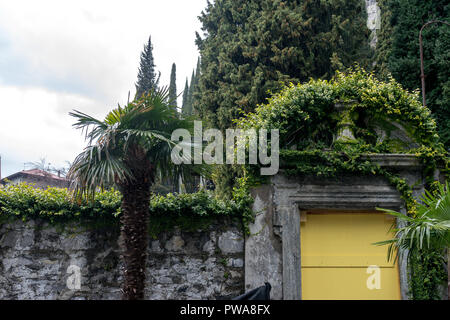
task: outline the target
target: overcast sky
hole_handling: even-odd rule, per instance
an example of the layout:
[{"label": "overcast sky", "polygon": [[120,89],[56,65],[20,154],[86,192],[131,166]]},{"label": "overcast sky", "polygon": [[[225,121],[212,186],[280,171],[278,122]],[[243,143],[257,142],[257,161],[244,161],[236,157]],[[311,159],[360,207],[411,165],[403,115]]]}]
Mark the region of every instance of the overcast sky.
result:
[{"label": "overcast sky", "polygon": [[129,90],[134,95],[140,55],[151,34],[156,67],[161,73],[160,85],[169,85],[171,65],[175,61],[177,68],[177,89],[179,94],[184,88],[186,78],[190,76],[199,56],[195,43],[195,31],[200,31],[200,23],[197,18],[206,5],[206,0],[130,0],[126,1],[42,0],[0,0],[0,154],[2,158],[2,178],[24,169],[24,163],[39,161],[43,156],[53,166],[60,167],[65,165],[65,161],[72,161],[85,145],[81,132],[72,128],[73,119],[67,113],[76,109],[101,118],[111,109],[126,102]]}]

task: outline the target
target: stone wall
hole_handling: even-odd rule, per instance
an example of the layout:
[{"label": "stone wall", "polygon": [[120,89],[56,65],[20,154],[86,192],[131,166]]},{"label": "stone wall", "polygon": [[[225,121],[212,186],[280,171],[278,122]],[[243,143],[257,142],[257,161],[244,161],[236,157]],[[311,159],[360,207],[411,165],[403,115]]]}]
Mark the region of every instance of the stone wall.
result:
[{"label": "stone wall", "polygon": [[[120,299],[121,267],[119,245],[120,238],[118,230],[110,228],[93,231],[87,231],[76,225],[67,226],[64,231],[39,221],[17,222],[3,224],[0,228],[0,299]],[[207,231],[189,232],[182,232],[178,230],[161,234],[157,239],[150,240],[147,273],[146,299],[212,299],[231,298],[244,292],[244,239],[239,227],[231,223],[212,225]],[[72,281],[78,267],[81,275],[81,285],[79,290],[73,289],[74,285]]]}]

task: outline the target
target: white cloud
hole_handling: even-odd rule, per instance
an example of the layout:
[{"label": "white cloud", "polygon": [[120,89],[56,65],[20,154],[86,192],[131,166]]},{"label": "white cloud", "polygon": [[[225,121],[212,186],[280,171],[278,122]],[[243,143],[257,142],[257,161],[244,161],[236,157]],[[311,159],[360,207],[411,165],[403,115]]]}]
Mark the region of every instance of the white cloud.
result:
[{"label": "white cloud", "polygon": [[53,165],[62,166],[68,161],[72,161],[77,154],[84,148],[85,144],[80,132],[72,128],[73,119],[68,114],[71,108],[90,109],[97,102],[78,95],[57,93],[38,88],[0,87],[1,104],[0,133],[0,152],[4,161],[8,161],[9,166],[3,169],[3,176],[10,174],[23,168],[23,163],[38,160],[42,157],[46,157]]},{"label": "white cloud", "polygon": [[119,102],[125,103],[129,89],[133,96],[140,54],[149,36],[152,35],[153,52],[157,69],[162,72],[161,84],[169,84],[171,66],[174,61],[177,65],[177,90],[183,90],[186,77],[190,77],[192,70],[195,66],[198,54],[195,44],[195,31],[201,30],[197,17],[206,6],[206,0],[187,1],[179,0],[151,1],[147,0],[113,1],[50,1],[0,0],[0,48],[2,52],[0,66],[0,152],[4,158],[15,159],[9,170],[17,170],[23,165],[19,162],[36,161],[43,156],[54,163],[72,159],[84,146],[80,133],[71,128],[73,120],[67,115],[70,110],[76,108],[87,113],[102,117]]},{"label": "white cloud", "polygon": [[28,63],[34,78],[50,77],[55,81],[62,81],[83,87],[88,92],[115,101],[125,96],[128,91],[134,89],[140,52],[151,33],[155,60],[158,69],[162,72],[162,83],[169,83],[171,63],[176,62],[178,69],[178,86],[181,90],[185,78],[190,75],[198,54],[194,43],[195,33],[200,27],[197,17],[206,4],[205,0],[191,1],[174,0],[170,1],[57,1],[46,0],[35,1],[5,1],[0,3],[0,27],[8,35],[15,54],[21,57]]}]

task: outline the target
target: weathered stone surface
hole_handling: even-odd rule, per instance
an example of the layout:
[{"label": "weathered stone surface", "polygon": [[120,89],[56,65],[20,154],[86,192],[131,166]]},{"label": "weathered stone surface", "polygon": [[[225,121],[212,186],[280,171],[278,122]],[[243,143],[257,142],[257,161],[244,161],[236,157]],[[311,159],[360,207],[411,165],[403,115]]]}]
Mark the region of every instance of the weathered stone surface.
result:
[{"label": "weathered stone surface", "polygon": [[185,243],[183,239],[183,238],[178,235],[175,235],[167,242],[165,248],[169,251],[181,251]]},{"label": "weathered stone surface", "polygon": [[377,32],[381,27],[381,12],[377,2],[377,0],[365,0],[365,4],[367,13],[367,28],[371,31],[370,40],[370,45],[373,49],[374,48],[376,47],[377,39]]},{"label": "weathered stone surface", "polygon": [[283,298],[282,291],[282,254],[281,239],[275,234],[276,223],[273,223],[272,200],[272,191],[270,186],[263,186],[253,190],[252,194],[255,200],[253,206],[253,210],[256,215],[254,223],[250,225],[250,236],[246,238],[245,247],[245,283],[246,291],[262,286],[265,282],[269,282],[272,286],[271,295],[271,299],[279,300]]},{"label": "weathered stone surface", "polygon": [[[76,225],[67,226],[66,231],[62,232],[48,225],[34,221],[18,221],[0,226],[0,299],[121,299],[122,265],[120,261],[119,236],[118,230],[109,229],[93,231],[83,231]],[[243,236],[238,227],[230,223],[211,226],[209,230],[196,232],[182,232],[178,230],[161,234],[158,238],[149,240],[147,271],[146,299],[206,299],[229,298],[242,294],[244,290],[243,249]],[[76,266],[80,268],[81,286],[79,290],[69,289],[68,282],[73,274],[68,266]],[[223,260],[233,261],[230,266],[224,265]],[[219,242],[223,246],[219,250]]]},{"label": "weathered stone surface", "polygon": [[219,236],[218,245],[222,252],[225,253],[242,253],[244,249],[244,239],[242,234],[237,231],[231,231],[231,230],[225,232]]}]

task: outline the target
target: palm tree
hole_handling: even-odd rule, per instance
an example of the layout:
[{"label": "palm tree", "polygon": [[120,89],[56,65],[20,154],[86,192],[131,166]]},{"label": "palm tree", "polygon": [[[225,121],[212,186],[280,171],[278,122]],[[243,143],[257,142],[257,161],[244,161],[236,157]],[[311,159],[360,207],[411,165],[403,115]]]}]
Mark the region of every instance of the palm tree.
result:
[{"label": "palm tree", "polygon": [[376,245],[389,245],[388,250],[388,262],[392,259],[395,251],[396,253],[395,261],[402,252],[407,252],[410,258],[410,253],[425,250],[430,250],[436,252],[443,252],[443,258],[446,247],[447,251],[448,266],[450,266],[450,194],[449,184],[447,181],[445,185],[438,183],[436,193],[431,193],[426,190],[417,206],[417,212],[415,216],[408,216],[392,210],[384,209],[378,209],[398,218],[403,226],[395,229],[395,236],[393,239],[377,242]]},{"label": "palm tree", "polygon": [[396,217],[406,225],[395,229],[395,237],[392,239],[375,243],[378,245],[389,245],[388,252],[388,260],[392,259],[394,252],[401,252],[405,250],[411,251],[413,249],[417,249],[421,250],[425,248],[438,250],[446,248],[450,246],[450,191],[448,182],[444,185],[438,183],[436,192],[433,194],[426,190],[417,206],[417,211],[416,215],[412,217],[389,209],[378,209]]},{"label": "palm tree", "polygon": [[171,133],[178,128],[189,128],[189,123],[179,118],[174,108],[168,104],[168,92],[166,88],[151,91],[138,100],[129,103],[123,108],[119,106],[110,112],[103,121],[94,118],[77,110],[69,114],[77,119],[73,127],[84,130],[88,146],[75,159],[68,173],[68,178],[74,180],[74,191],[76,196],[92,198],[99,188],[117,186],[122,194],[121,215],[121,229],[124,265],[123,299],[144,299],[144,294],[147,251],[148,218],[150,195],[150,189],[155,179],[156,171],[166,174],[172,173],[176,175],[180,174],[180,167],[172,164],[170,154],[174,143],[170,139]]}]

